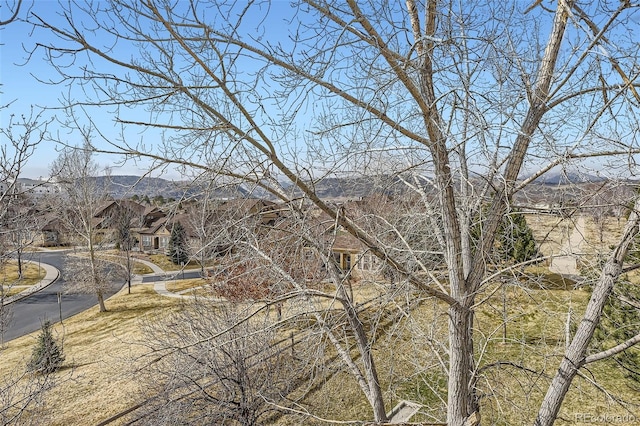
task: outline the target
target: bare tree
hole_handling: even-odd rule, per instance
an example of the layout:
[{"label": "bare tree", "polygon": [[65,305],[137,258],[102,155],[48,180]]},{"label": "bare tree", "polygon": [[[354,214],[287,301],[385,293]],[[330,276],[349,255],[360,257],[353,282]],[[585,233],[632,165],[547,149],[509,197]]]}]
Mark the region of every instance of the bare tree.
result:
[{"label": "bare tree", "polygon": [[205,269],[210,261],[217,256],[225,253],[229,249],[228,242],[218,246],[218,243],[221,239],[216,237],[224,230],[224,226],[220,226],[223,220],[220,216],[221,212],[220,207],[223,201],[216,199],[215,194],[217,188],[215,185],[216,180],[213,178],[204,178],[203,187],[195,200],[191,200],[186,208],[187,226],[192,229],[195,237],[191,243],[190,251],[200,265],[202,277],[206,276]]},{"label": "bare tree", "polygon": [[99,167],[92,159],[92,151],[88,141],[81,147],[66,147],[52,165],[52,173],[57,179],[63,189],[63,193],[58,210],[66,228],[72,233],[76,240],[78,252],[78,256],[70,258],[67,263],[70,272],[69,290],[95,294],[101,311],[105,312],[104,294],[112,283],[110,279],[109,268],[104,261],[99,258],[99,250],[102,246],[103,238],[97,225],[95,215],[106,199],[104,192],[98,186],[96,180]]},{"label": "bare tree", "polygon": [[[8,126],[0,129],[0,136],[2,143],[0,150],[0,222],[2,226],[0,232],[0,266],[5,266],[13,256],[17,255],[20,267],[22,251],[27,247],[34,218],[24,216],[24,195],[17,180],[22,174],[26,164],[36,148],[46,137],[48,122],[32,111],[30,115],[17,118],[11,114]],[[0,425],[16,425],[21,424],[32,425],[45,424],[47,420],[47,411],[44,401],[44,394],[53,387],[54,383],[52,376],[34,376],[26,373],[26,368],[24,372],[5,373],[0,380]],[[7,303],[7,291],[15,283],[7,281],[5,276],[0,284],[0,349],[4,349],[4,335],[12,320],[13,312],[12,306]],[[15,12],[11,19],[17,17],[17,8]],[[17,237],[19,233],[27,238]],[[15,6],[19,7],[21,2],[17,2]]]},{"label": "bare tree", "polygon": [[7,25],[14,21],[18,18],[22,4],[22,0],[16,0],[7,2],[2,6],[6,6],[9,12],[5,19],[0,20],[0,27]]},{"label": "bare tree", "polygon": [[0,383],[0,424],[5,425],[43,425],[48,423],[50,408],[46,406],[45,397],[49,391],[55,387],[56,383],[53,375],[38,375],[27,373],[25,368],[25,372],[16,372],[13,374],[5,376]]},{"label": "bare tree", "polygon": [[6,289],[3,281],[0,285],[0,349],[4,349],[5,345],[5,334],[11,324],[13,317],[13,310],[7,300],[7,287]]},{"label": "bare tree", "polygon": [[[375,326],[372,331],[367,329],[368,323],[362,318],[358,303],[367,304],[364,300],[356,301],[349,290],[351,286],[351,276],[338,265],[332,250],[336,240],[335,218],[315,217],[316,210],[306,211],[290,204],[278,219],[269,219],[269,211],[257,211],[253,215],[240,207],[249,200],[236,200],[219,228],[225,230],[218,235],[217,244],[229,247],[229,251],[220,261],[210,278],[213,292],[233,301],[266,301],[268,306],[275,305],[278,319],[282,317],[282,300],[293,299],[299,311],[294,317],[303,324],[314,323],[319,333],[327,337],[327,341],[336,352],[347,372],[352,375],[371,407],[376,419],[386,420],[383,395],[372,350],[371,342],[375,336]],[[333,287],[333,291],[323,289],[323,280],[329,280]],[[327,308],[325,303],[337,303],[340,309],[337,315],[332,307]]]},{"label": "bare tree", "polygon": [[[447,379],[446,421],[453,426],[479,422],[475,313],[487,301],[477,296],[492,289],[492,278],[514,266],[495,263],[492,256],[503,215],[509,211],[515,194],[538,177],[558,166],[569,168],[588,158],[622,163],[637,153],[638,56],[635,41],[625,38],[636,25],[638,6],[630,2],[580,4],[574,1],[536,2],[525,10],[516,2],[463,3],[430,1],[424,3],[299,1],[286,10],[268,2],[233,3],[217,2],[206,8],[196,2],[176,4],[150,0],[134,4],[113,0],[110,7],[91,5],[60,5],[66,18],[63,24],[34,13],[30,21],[59,38],[41,46],[72,95],[67,100],[68,107],[81,106],[86,111],[108,105],[115,109],[115,123],[164,131],[164,143],[154,152],[125,140],[103,151],[150,158],[160,165],[174,164],[236,178],[288,202],[302,197],[336,222],[336,230],[348,232],[391,270],[425,296],[436,298],[448,306]],[[367,230],[349,211],[322,198],[316,190],[318,183],[334,176],[356,175],[397,175],[418,198],[425,222],[442,256],[444,277],[415,259],[421,247],[412,245],[399,228],[392,228],[398,238],[386,240]],[[552,424],[579,366],[608,355],[584,357],[613,281],[619,276],[628,244],[635,236],[636,215],[632,214],[626,234],[605,266],[582,321],[541,406],[537,424]],[[338,293],[362,355],[363,371],[344,359],[371,404],[375,421],[387,419],[372,355],[357,312],[334,275]],[[111,66],[108,71],[98,66],[70,67],[81,53]],[[145,107],[151,112],[147,120],[131,113],[131,106]],[[518,179],[526,169],[535,171],[528,179]],[[269,30],[285,24],[286,34]],[[91,94],[78,103],[75,95]],[[274,265],[282,277],[290,274]]]},{"label": "bare tree", "polygon": [[[25,115],[18,117],[11,115],[7,126],[0,129],[0,137],[2,144],[0,151],[0,267],[4,267],[10,261],[17,261],[19,279],[22,275],[23,259],[23,251],[32,244],[37,228],[37,220],[31,215],[25,215],[29,204],[18,182],[18,178],[22,175],[24,167],[33,154],[36,148],[46,137],[49,122],[43,118],[42,113],[36,113],[32,110],[29,115]],[[15,282],[9,282],[4,278],[0,284],[0,298],[2,305],[0,309],[0,347],[4,347],[4,334],[12,319],[12,307],[5,303],[7,292]]]},{"label": "bare tree", "polygon": [[120,249],[121,253],[125,253],[121,264],[124,270],[129,295],[131,291],[131,282],[133,275],[133,262],[131,252],[136,243],[136,239],[134,235],[133,229],[141,226],[142,219],[140,214],[136,212],[127,200],[115,201],[115,206],[107,220],[110,226],[114,228],[114,238],[116,247]]},{"label": "bare tree", "polygon": [[[24,203],[25,197],[17,179],[22,176],[24,167],[34,152],[36,148],[47,136],[49,122],[43,118],[42,113],[36,113],[32,110],[30,114],[17,117],[11,114],[7,127],[0,128],[0,137],[3,142],[0,152],[0,221],[3,225],[0,234],[0,239],[10,245],[15,246],[20,253],[24,245],[23,239],[29,242],[28,233],[30,226],[25,226],[29,218],[24,218],[19,209]],[[28,237],[26,239],[19,236],[19,232]],[[22,223],[14,223],[22,218]]]},{"label": "bare tree", "polygon": [[146,338],[144,344],[153,348],[153,357],[164,355],[153,366],[160,374],[145,383],[145,392],[152,393],[142,424],[184,424],[185,419],[189,419],[189,423],[210,424],[235,424],[247,426],[266,424],[267,419],[279,411],[276,407],[296,384],[296,372],[288,349],[278,345],[277,331],[269,317],[262,314],[250,305],[220,306],[202,299],[185,305],[179,312],[162,321],[149,322],[146,326]]}]

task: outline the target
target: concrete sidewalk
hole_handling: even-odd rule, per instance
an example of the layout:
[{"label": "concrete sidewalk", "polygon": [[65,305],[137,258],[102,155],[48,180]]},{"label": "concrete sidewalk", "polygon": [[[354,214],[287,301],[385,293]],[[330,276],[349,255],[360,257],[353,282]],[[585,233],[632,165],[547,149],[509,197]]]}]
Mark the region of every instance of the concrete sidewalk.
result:
[{"label": "concrete sidewalk", "polygon": [[49,285],[58,279],[60,273],[58,269],[50,265],[43,263],[29,260],[25,260],[22,262],[39,263],[40,267],[44,269],[45,275],[43,279],[38,283],[19,293],[12,296],[8,297],[3,301],[3,305],[6,305],[15,302],[41,290]]},{"label": "concrete sidewalk", "polygon": [[[132,285],[142,284],[143,277],[146,275],[151,275],[170,274],[155,264],[151,262],[137,258],[133,261],[139,262],[151,268],[154,271],[150,274],[140,275],[134,275],[132,281]],[[168,291],[166,287],[166,281],[157,281],[153,283],[154,291],[160,295],[168,297],[182,297],[181,295]]]},{"label": "concrete sidewalk", "polygon": [[585,217],[579,215],[575,222],[574,227],[568,237],[564,242],[560,250],[560,253],[552,258],[549,268],[550,271],[566,277],[578,282],[582,280],[578,266],[579,260],[584,253],[587,242],[584,236],[586,231]]},{"label": "concrete sidewalk", "polygon": [[[154,291],[161,296],[186,299],[195,299],[196,296],[183,294],[195,289],[192,288],[178,292],[169,291],[166,286],[168,279],[145,284],[153,284]],[[140,275],[135,275],[132,281],[132,285],[142,284],[143,277],[149,275],[156,275],[163,274],[167,276],[178,276],[182,270],[166,271],[151,262],[136,258],[135,260],[148,266],[154,271],[152,274]],[[226,299],[208,297],[207,300],[223,303],[226,302]],[[197,269],[187,269],[184,271],[192,271]]]},{"label": "concrete sidewalk", "polygon": [[[29,296],[43,289],[58,279],[60,272],[58,269],[45,263],[38,262],[40,266],[45,272],[45,276],[40,282],[29,287],[23,291],[7,298],[3,301],[3,305],[7,305]],[[168,297],[185,298],[191,298],[194,296],[186,296],[182,294],[169,291],[166,287],[166,280],[154,282],[154,290],[160,295]],[[154,263],[138,258],[132,260],[144,264],[154,271],[150,275],[155,275],[164,274],[168,275],[177,274],[181,271],[165,271]],[[132,285],[137,285],[142,284],[143,275],[134,275],[132,279]],[[24,262],[36,263],[35,261],[25,260]]]}]

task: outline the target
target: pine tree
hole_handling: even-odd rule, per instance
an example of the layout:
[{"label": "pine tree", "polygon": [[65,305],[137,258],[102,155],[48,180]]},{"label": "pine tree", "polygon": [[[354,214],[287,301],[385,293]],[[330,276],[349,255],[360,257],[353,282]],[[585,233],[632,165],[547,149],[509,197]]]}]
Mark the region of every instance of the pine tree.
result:
[{"label": "pine tree", "polygon": [[168,255],[173,263],[177,265],[182,265],[188,263],[189,257],[187,246],[186,230],[180,222],[176,222],[172,228],[168,248]]},{"label": "pine tree", "polygon": [[36,343],[32,351],[32,355],[27,367],[29,371],[45,374],[52,373],[60,368],[65,359],[62,348],[54,338],[51,329],[51,323],[47,320],[42,325],[41,331],[39,335]]},{"label": "pine tree", "polygon": [[[640,292],[635,284],[625,280],[621,280],[614,285],[613,293],[608,299],[603,311],[601,322],[596,330],[594,344],[596,351],[605,350],[629,339],[638,334],[640,327]],[[625,376],[632,379],[636,382],[640,382],[640,348],[633,346],[613,357],[613,361],[623,368]]]},{"label": "pine tree", "polygon": [[504,259],[512,260],[518,263],[532,260],[540,256],[536,242],[531,229],[528,225],[524,214],[518,212],[514,212],[504,218],[503,222],[501,236],[501,253]]}]

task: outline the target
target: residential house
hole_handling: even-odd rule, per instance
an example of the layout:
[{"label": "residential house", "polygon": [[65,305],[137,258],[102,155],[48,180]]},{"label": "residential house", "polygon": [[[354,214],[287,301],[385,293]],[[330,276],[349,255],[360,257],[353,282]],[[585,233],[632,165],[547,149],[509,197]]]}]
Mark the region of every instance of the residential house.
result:
[{"label": "residential house", "polygon": [[70,243],[71,239],[69,231],[57,213],[46,210],[42,211],[35,208],[25,208],[21,213],[23,220],[20,226],[20,231],[19,238],[21,239],[20,244],[37,246],[42,247],[50,247],[66,245]]},{"label": "residential house", "polygon": [[166,215],[161,217],[157,217],[153,222],[145,222],[146,226],[139,229],[138,232],[139,250],[142,252],[165,252],[168,247],[170,236],[170,229],[167,228],[167,219]]},{"label": "residential house", "polygon": [[58,195],[61,193],[61,189],[59,185],[55,182],[39,180],[30,179],[26,178],[18,178],[17,181],[19,185],[19,191],[22,193],[28,194],[35,197],[41,197],[51,195]]},{"label": "residential house", "polygon": [[121,200],[112,200],[99,207],[94,216],[96,218],[100,220],[98,224],[101,229],[106,229],[118,227],[122,224],[116,223],[122,218],[128,219],[130,226],[139,226],[141,222],[146,210],[144,206],[134,201],[123,199]]},{"label": "residential house", "polygon": [[226,200],[217,206],[216,211],[220,221],[227,220],[252,219],[256,219],[256,224],[261,225],[273,226],[276,220],[279,216],[278,207],[276,203],[267,200],[247,198]]},{"label": "residential house", "polygon": [[379,275],[381,262],[360,240],[338,225],[335,219],[330,217],[323,212],[315,211],[310,212],[310,218],[309,223],[314,222],[310,226],[310,230],[311,237],[319,246],[321,250],[330,250],[335,263],[343,274],[349,274],[355,278],[361,278]]},{"label": "residential house", "polygon": [[139,249],[144,252],[165,252],[168,247],[173,223],[180,222],[185,229],[191,254],[197,257],[203,262],[206,258],[231,252],[239,232],[249,226],[255,231],[261,232],[274,226],[281,213],[277,204],[267,200],[247,198],[218,201],[213,203],[203,212],[204,206],[196,206],[194,211],[170,216],[155,207],[144,212],[143,226],[136,231],[139,236]]},{"label": "residential house", "polygon": [[167,217],[166,213],[156,206],[150,206],[145,209],[142,214],[141,226],[131,229],[137,236],[139,252],[164,252],[168,246],[170,235],[170,230],[166,229]]},{"label": "residential house", "polygon": [[55,213],[47,213],[42,217],[41,226],[36,230],[37,234],[34,239],[34,243],[36,246],[47,247],[63,246],[69,244],[69,233],[66,229],[65,225],[61,219]]},{"label": "residential house", "polygon": [[[122,199],[120,200],[110,200],[99,207],[94,214],[92,221],[92,225],[97,231],[99,235],[99,239],[105,242],[113,242],[117,244],[122,244],[131,230],[140,228],[143,218],[145,207],[131,200]],[[130,244],[136,244],[129,238]],[[131,235],[134,239],[137,236]]]}]

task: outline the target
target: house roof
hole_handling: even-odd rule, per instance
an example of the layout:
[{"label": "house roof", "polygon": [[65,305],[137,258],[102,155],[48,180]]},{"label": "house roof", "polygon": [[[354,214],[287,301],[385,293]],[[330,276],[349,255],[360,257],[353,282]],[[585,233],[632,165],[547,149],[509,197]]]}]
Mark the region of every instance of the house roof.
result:
[{"label": "house roof", "polygon": [[94,215],[96,217],[100,217],[105,216],[109,209],[116,208],[125,208],[132,211],[136,214],[142,214],[145,210],[144,206],[134,201],[125,199],[119,200],[112,200],[107,202],[99,207]]},{"label": "house roof", "polygon": [[141,234],[154,234],[156,233],[163,227],[167,224],[168,218],[165,216],[161,216],[163,217],[160,217],[156,220],[150,223],[149,226],[144,227],[139,230],[140,235]]}]

